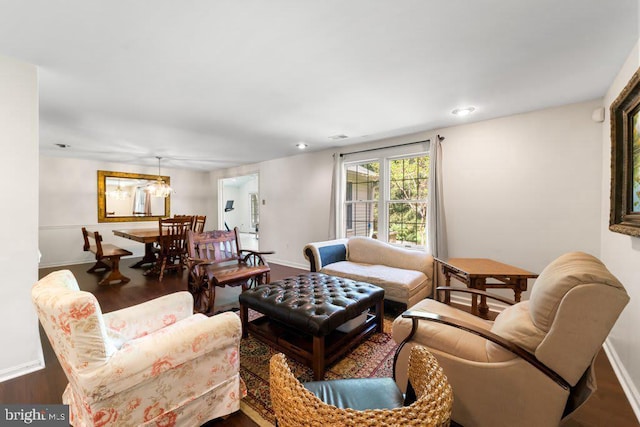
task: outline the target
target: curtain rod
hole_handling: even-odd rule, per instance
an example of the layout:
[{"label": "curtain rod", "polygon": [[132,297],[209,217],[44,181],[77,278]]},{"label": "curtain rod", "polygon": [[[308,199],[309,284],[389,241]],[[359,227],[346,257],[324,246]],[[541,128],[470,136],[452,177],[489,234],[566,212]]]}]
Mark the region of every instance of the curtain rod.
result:
[{"label": "curtain rod", "polygon": [[[417,141],[406,143],[388,146],[376,148],[367,149],[358,151],[344,153],[340,153],[340,157],[347,155],[355,154],[373,151],[384,150],[384,149],[400,147],[416,144],[428,142],[430,142],[430,138],[425,140]],[[445,138],[437,134],[437,138],[440,140],[438,141],[443,141]]]}]

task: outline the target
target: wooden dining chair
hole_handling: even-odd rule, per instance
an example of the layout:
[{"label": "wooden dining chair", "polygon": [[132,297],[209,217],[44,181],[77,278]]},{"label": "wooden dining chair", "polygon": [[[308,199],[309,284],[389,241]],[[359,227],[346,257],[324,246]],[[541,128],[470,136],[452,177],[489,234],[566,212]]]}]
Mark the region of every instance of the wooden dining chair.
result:
[{"label": "wooden dining chair", "polygon": [[202,215],[195,215],[193,220],[191,229],[196,233],[200,233],[204,232],[204,229],[206,220],[206,216]]},{"label": "wooden dining chair", "polygon": [[171,218],[159,219],[159,254],[157,264],[154,268],[159,276],[157,280],[162,281],[166,270],[177,270],[182,271],[185,267],[185,263],[187,252],[186,239],[187,231],[191,229],[192,220],[192,216],[185,216]]},{"label": "wooden dining chair", "polygon": [[191,222],[190,229],[195,232],[197,233],[201,233],[204,231],[204,227],[206,220],[206,216],[196,215],[174,215],[174,218],[191,218]]},{"label": "wooden dining chair", "polygon": [[[175,214],[173,218],[180,219],[184,219],[186,218],[190,220],[189,229],[193,230],[193,228],[195,221],[195,216],[191,215],[187,215]],[[158,241],[156,244],[155,252],[158,253],[160,250],[160,245]]]}]

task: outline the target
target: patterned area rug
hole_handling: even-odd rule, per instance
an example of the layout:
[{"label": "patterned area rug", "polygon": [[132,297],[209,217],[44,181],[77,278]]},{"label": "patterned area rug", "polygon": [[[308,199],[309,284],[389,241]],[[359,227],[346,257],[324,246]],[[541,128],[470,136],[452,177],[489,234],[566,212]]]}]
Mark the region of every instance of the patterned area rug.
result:
[{"label": "patterned area rug", "polygon": [[[241,410],[258,424],[262,426],[270,426],[275,425],[275,419],[271,404],[269,389],[269,359],[277,352],[251,336],[241,341],[240,350],[240,373],[247,387],[247,396],[241,401]],[[355,378],[380,377],[391,377],[394,353],[397,345],[391,337],[391,329],[395,314],[385,314],[383,333],[377,333],[372,335],[340,360],[327,368],[324,379]],[[312,381],[313,375],[311,369],[293,360],[288,359],[292,372],[301,382]],[[251,320],[258,314],[254,312],[249,314]]]}]

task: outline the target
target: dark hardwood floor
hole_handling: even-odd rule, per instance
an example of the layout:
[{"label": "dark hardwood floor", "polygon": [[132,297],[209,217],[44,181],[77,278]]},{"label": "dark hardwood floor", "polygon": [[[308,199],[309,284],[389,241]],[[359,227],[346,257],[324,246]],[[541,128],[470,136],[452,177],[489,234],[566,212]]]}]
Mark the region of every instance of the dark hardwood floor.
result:
[{"label": "dark hardwood floor", "polygon": [[[95,294],[104,312],[108,312],[124,307],[136,304],[179,290],[186,290],[187,273],[169,273],[160,284],[154,276],[143,276],[143,270],[129,268],[139,258],[128,258],[121,261],[121,271],[132,280],[124,285],[97,286],[101,276],[85,273],[92,264],[85,264],[42,269],[38,272],[40,278],[52,271],[67,268],[71,270],[77,278],[80,288]],[[584,406],[578,410],[574,416],[562,425],[571,427],[592,426],[640,426],[603,350],[596,359],[596,371],[598,382],[598,390]],[[0,383],[0,403],[31,403],[38,404],[61,403],[61,395],[67,383],[66,378],[45,336],[41,330],[41,338],[46,365],[45,369]],[[227,426],[246,427],[258,426],[243,413],[239,412],[224,419],[215,420],[207,423],[207,427]],[[278,280],[304,271],[303,270],[272,264],[271,280]]]}]

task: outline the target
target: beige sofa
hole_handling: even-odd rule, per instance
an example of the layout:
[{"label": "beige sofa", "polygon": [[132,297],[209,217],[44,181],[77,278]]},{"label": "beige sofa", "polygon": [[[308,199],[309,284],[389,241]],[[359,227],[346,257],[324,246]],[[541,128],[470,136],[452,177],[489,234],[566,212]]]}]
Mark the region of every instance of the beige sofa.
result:
[{"label": "beige sofa", "polygon": [[410,307],[432,294],[433,260],[432,256],[422,251],[403,248],[395,246],[367,237],[356,236],[348,239],[340,239],[310,243],[304,247],[304,256],[310,263],[310,270],[332,275],[370,283],[382,287],[385,291],[385,299],[402,303]]}]

